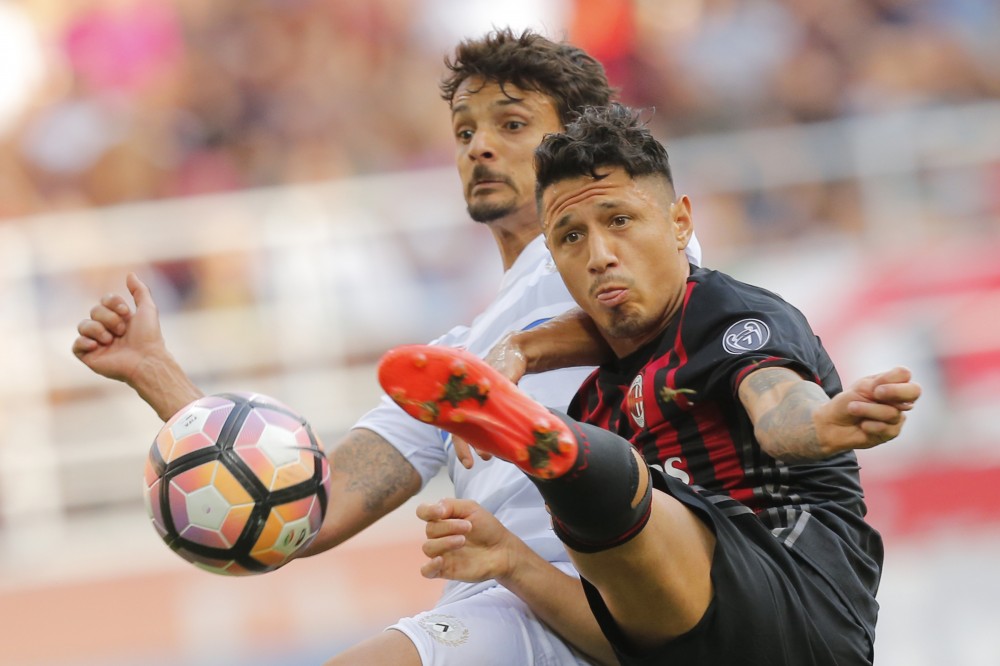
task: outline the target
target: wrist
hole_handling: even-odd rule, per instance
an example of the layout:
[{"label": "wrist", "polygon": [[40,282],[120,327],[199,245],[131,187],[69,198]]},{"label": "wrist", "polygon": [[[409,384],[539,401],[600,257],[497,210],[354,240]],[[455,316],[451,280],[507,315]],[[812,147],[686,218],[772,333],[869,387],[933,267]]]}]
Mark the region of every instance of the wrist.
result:
[{"label": "wrist", "polygon": [[827,458],[841,451],[837,444],[835,435],[837,431],[836,424],[827,421],[824,417],[824,410],[828,409],[828,405],[817,409],[813,414],[811,426],[807,434],[813,459],[820,459]]},{"label": "wrist", "polygon": [[529,548],[519,539],[511,539],[503,550],[503,562],[495,578],[499,584],[516,594],[520,591],[527,589],[532,585],[532,572],[536,570],[539,562],[547,563],[534,551]]},{"label": "wrist", "polygon": [[524,368],[526,374],[536,372],[539,358],[535,345],[532,345],[533,336],[529,335],[525,335],[525,332],[518,331],[509,334],[507,341],[507,348],[506,352],[511,358],[516,359]]},{"label": "wrist", "polygon": [[132,374],[124,380],[153,409],[162,420],[166,421],[184,406],[204,395],[190,380],[167,350],[159,352],[143,355]]}]

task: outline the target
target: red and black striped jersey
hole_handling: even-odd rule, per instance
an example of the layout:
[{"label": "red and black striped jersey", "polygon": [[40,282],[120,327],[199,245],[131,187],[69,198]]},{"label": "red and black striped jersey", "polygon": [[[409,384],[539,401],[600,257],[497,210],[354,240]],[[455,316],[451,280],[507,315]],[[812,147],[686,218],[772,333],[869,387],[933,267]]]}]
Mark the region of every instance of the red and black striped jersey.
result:
[{"label": "red and black striped jersey", "polygon": [[[864,520],[865,510],[856,454],[848,452],[804,464],[784,464],[762,451],[737,393],[740,382],[756,368],[785,365],[818,384],[831,396],[843,390],[834,365],[802,313],[775,294],[716,271],[692,267],[681,309],[660,336],[629,356],[599,367],[585,382],[569,407],[571,417],[602,427],[630,440],[650,466],[687,482],[729,518],[753,512],[781,543],[798,556],[812,572],[828,581],[829,586],[873,638],[878,605],[875,599],[883,558],[882,537]],[[848,596],[842,589],[866,589],[869,594]]]},{"label": "red and black striped jersey", "polygon": [[774,531],[793,530],[802,506],[823,504],[856,525],[865,512],[856,456],[850,452],[806,464],[782,464],[763,451],[755,439],[752,425],[736,394],[740,383],[753,370],[768,366],[787,366],[820,385],[831,396],[843,390],[836,369],[802,313],[775,294],[712,270],[693,267],[681,309],[660,337],[630,355],[601,367],[583,384],[570,408],[570,416],[602,427],[630,440],[650,465],[711,494],[728,496],[754,511]]}]

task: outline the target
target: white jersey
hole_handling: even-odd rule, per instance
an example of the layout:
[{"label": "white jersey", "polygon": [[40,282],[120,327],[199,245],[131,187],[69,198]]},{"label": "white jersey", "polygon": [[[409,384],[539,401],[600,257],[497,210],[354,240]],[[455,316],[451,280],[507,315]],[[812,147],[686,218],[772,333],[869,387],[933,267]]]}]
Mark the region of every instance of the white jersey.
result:
[{"label": "white jersey", "polygon": [[[458,462],[449,434],[409,416],[384,394],[380,404],[360,419],[354,427],[372,430],[389,442],[417,469],[425,485],[446,463],[457,497],[474,500],[494,515],[509,530],[549,562],[570,562],[566,551],[552,530],[550,520],[538,490],[517,467],[499,459],[477,460],[470,471]],[[576,306],[539,236],[527,246],[504,276],[496,299],[468,326],[456,327],[432,343],[463,348],[483,358],[507,332],[529,329]],[[593,368],[572,368],[524,376],[519,387],[544,405],[564,411],[578,388]],[[493,580],[475,584],[449,581],[439,605],[462,599],[495,584]]]}]

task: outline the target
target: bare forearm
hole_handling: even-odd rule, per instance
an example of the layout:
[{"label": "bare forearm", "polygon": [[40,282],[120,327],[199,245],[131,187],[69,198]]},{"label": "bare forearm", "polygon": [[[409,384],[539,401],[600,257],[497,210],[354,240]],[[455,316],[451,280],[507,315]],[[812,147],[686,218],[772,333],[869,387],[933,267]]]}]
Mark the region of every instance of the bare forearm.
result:
[{"label": "bare forearm", "polygon": [[127,382],[146,403],[150,405],[162,420],[166,421],[183,407],[193,401],[205,395],[188,377],[172,357],[168,356],[151,356],[144,358],[135,375]]},{"label": "bare forearm", "polygon": [[528,372],[535,373],[562,368],[597,365],[613,357],[610,348],[590,318],[581,310],[576,309],[554,318],[543,324],[529,330],[513,334],[511,339],[513,344],[524,356]]},{"label": "bare forearm", "polygon": [[415,468],[386,440],[370,430],[358,428],[348,432],[328,454],[331,468],[331,490],[326,517],[317,537],[300,556],[310,556],[327,550],[345,541],[400,506],[420,489],[421,479]]},{"label": "bare forearm", "polygon": [[568,642],[602,664],[616,664],[617,660],[590,609],[581,584],[579,580],[564,573],[525,546],[516,566],[512,568],[511,573],[497,581],[525,602],[540,619]]},{"label": "bare forearm", "polygon": [[830,399],[817,384],[804,380],[791,370],[780,368],[767,368],[753,373],[746,378],[739,388],[740,397],[754,425],[755,436],[762,449],[774,458],[786,462],[801,462],[822,459],[836,453],[837,449],[819,435],[814,414],[829,403]]}]

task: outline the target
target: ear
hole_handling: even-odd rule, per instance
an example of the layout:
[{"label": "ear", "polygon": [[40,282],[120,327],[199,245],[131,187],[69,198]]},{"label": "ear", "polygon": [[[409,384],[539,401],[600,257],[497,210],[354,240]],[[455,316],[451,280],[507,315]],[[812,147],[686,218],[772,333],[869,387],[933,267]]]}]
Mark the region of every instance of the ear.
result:
[{"label": "ear", "polygon": [[678,245],[678,249],[682,251],[686,248],[694,231],[690,199],[687,195],[683,195],[675,200],[670,207],[670,213],[674,223],[675,229],[675,237]]}]

